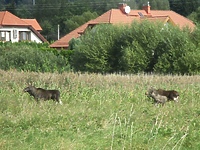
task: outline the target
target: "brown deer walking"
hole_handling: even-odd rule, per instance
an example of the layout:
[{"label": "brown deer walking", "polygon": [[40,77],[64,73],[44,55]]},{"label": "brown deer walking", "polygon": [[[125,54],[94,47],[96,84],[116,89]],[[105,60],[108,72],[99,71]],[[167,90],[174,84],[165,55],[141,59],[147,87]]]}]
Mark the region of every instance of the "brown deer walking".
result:
[{"label": "brown deer walking", "polygon": [[40,100],[38,99],[49,100],[51,99],[62,105],[62,101],[60,99],[59,101],[60,95],[60,91],[58,90],[46,90],[41,88],[37,88],[31,85],[30,85],[27,87],[22,91],[27,92],[30,94],[30,95],[34,97],[37,102]]}]

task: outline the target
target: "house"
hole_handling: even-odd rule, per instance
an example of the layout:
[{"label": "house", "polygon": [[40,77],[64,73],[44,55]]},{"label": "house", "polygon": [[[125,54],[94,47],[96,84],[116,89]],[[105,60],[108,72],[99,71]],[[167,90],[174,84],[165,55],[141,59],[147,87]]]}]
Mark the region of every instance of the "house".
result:
[{"label": "house", "polygon": [[43,30],[42,29],[36,19],[21,19],[11,13],[7,11],[1,11],[0,14],[0,41],[9,41],[13,42],[26,41],[30,41],[40,43],[47,42],[47,40],[39,33]]},{"label": "house", "polygon": [[89,21],[71,32],[60,39],[56,41],[50,45],[51,48],[55,48],[62,49],[60,48],[67,49],[69,45],[69,41],[73,38],[77,38],[80,37],[89,26],[93,26],[95,25],[104,23],[109,24],[114,24],[112,25],[119,24],[130,24],[135,20],[140,21],[147,20],[155,22],[157,21],[161,21],[165,25],[169,23],[175,26],[179,26],[181,28],[188,26],[192,31],[195,27],[195,24],[190,20],[180,15],[173,11],[169,10],[151,10],[150,7],[149,3],[146,5],[144,5],[142,10],[131,10],[129,6],[128,6],[124,3],[120,3],[118,9],[112,9],[93,20]]}]

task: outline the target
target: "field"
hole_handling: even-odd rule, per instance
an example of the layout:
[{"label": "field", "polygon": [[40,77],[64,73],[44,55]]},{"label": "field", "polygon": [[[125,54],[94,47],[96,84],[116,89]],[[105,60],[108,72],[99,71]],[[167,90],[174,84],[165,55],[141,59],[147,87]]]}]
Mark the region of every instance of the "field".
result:
[{"label": "field", "polygon": [[[61,74],[53,73],[18,72],[14,70],[8,71],[4,71],[0,70],[0,112],[0,149],[3,150],[94,150],[130,150],[134,149],[139,150],[177,150],[200,149],[200,80],[200,76],[176,76],[148,75],[143,74],[133,75],[120,75],[112,74],[108,75],[92,74],[66,73]],[[167,102],[164,107],[154,105],[151,99],[147,98],[144,94],[150,86],[167,89],[176,89],[180,94],[179,103],[171,102]],[[63,105],[56,104],[52,101],[43,101],[38,104],[28,94],[22,91],[30,82],[37,87],[48,89],[59,89],[61,93],[61,98]]]}]

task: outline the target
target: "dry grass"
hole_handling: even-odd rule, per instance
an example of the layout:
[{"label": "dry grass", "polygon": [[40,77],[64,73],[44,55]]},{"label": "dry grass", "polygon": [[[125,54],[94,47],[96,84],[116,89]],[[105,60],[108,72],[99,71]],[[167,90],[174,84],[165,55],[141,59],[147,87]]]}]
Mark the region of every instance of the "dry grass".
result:
[{"label": "dry grass", "polygon": [[[0,149],[81,149],[155,149],[196,149],[200,148],[199,142],[200,138],[199,131],[200,124],[199,117],[200,113],[199,94],[200,86],[198,82],[200,80],[200,76],[176,76],[146,75],[142,74],[136,75],[121,75],[111,74],[107,75],[93,74],[67,73],[60,74],[56,73],[45,73],[19,72],[12,70],[7,72],[0,70],[0,100],[1,104],[0,127]],[[63,106],[57,105],[52,101],[42,102],[38,105],[27,93],[23,93],[22,89],[31,83],[38,87],[49,89],[59,89],[61,92],[61,98],[64,104]],[[155,107],[149,99],[144,94],[150,86],[167,89],[174,89],[180,92],[180,103],[169,102],[163,107]]]}]

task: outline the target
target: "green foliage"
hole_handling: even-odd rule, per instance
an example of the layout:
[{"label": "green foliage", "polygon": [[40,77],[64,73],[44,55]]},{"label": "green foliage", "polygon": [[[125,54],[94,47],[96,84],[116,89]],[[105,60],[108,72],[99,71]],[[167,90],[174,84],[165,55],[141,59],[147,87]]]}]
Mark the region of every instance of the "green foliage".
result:
[{"label": "green foliage", "polygon": [[122,46],[122,56],[120,60],[120,65],[122,69],[120,69],[124,72],[129,73],[135,73],[142,72],[146,69],[148,64],[147,62],[148,60],[145,54],[145,52],[142,47],[141,47],[137,41],[133,41],[130,46],[128,46],[124,48]]},{"label": "green foliage", "polygon": [[200,58],[200,49],[198,48],[199,49],[195,49],[191,51],[187,51],[185,55],[181,55],[183,56],[181,57],[177,60],[177,65],[180,73],[183,74],[188,73],[190,75],[195,74],[199,74],[200,72],[200,62],[198,61]]},{"label": "green foliage", "polygon": [[[113,53],[113,49],[115,38],[117,38],[118,33],[119,33],[117,29],[112,27],[112,25],[101,25],[95,27],[90,31],[89,31],[76,42],[75,47],[73,54],[71,58],[71,63],[75,70],[78,71],[100,72],[102,73],[106,72],[110,72],[112,63],[110,64],[107,62],[116,58],[110,58],[112,57],[111,53]],[[106,30],[106,32],[102,32],[102,29]],[[115,53],[117,53],[116,50]]]},{"label": "green foliage", "polygon": [[68,59],[70,56],[70,52],[66,52],[60,51],[54,49],[48,48],[48,44],[44,44],[28,43],[24,42],[20,43],[13,43],[7,42],[9,43],[1,43],[0,48],[0,64],[1,64],[0,68],[4,70],[14,69],[19,70],[27,71],[44,72],[53,72],[55,71],[60,72],[67,71],[71,68],[69,68]]},{"label": "green foliage", "polygon": [[67,32],[67,33],[77,28],[82,25],[86,22],[90,20],[94,19],[99,16],[97,14],[96,12],[92,13],[88,11],[80,15],[75,15],[71,18],[70,18],[65,21],[64,20],[65,32]]},{"label": "green foliage", "polygon": [[199,7],[200,1],[198,0],[169,0],[170,5],[170,9],[184,16],[188,16],[190,14],[194,11],[197,11],[195,10]]},{"label": "green foliage", "polygon": [[197,10],[188,15],[188,18],[194,22],[194,23],[199,24],[200,22],[200,7],[198,7]]},{"label": "green foliage", "polygon": [[[149,0],[150,4],[152,10],[170,10],[169,1],[170,0]],[[146,5],[148,1],[144,0],[142,0],[138,1],[138,3],[139,7],[136,9],[140,9],[139,10],[143,8],[141,7],[145,4]]]},{"label": "green foliage", "polygon": [[15,0],[11,0],[10,3],[7,4],[5,9],[13,14],[16,14],[16,5]]},{"label": "green foliage", "polygon": [[167,31],[163,31],[163,41],[160,42],[160,48],[162,48],[165,50],[163,54],[161,55],[159,55],[157,62],[154,67],[154,71],[156,72],[163,73],[170,73],[174,74],[179,73],[184,74],[188,74],[193,73],[189,70],[191,70],[190,66],[191,66],[190,61],[188,61],[188,57],[190,57],[189,53],[196,51],[196,46],[190,38],[190,31],[184,30],[186,31],[183,31],[178,28],[170,27]]},{"label": "green foliage", "polygon": [[[148,72],[152,72],[168,74],[188,74],[199,73],[199,64],[198,66],[199,54],[193,57],[198,50],[200,34],[199,28],[197,28],[192,32],[188,28],[180,29],[169,24],[164,25],[161,22],[153,23],[145,20],[141,23],[137,22],[133,22],[130,26],[122,26],[100,25],[96,26],[90,30],[78,40],[72,40],[70,44],[70,48],[73,49],[73,52],[70,63],[74,70],[78,71],[91,72],[107,73],[114,72],[131,73]],[[188,60],[192,59],[192,61]]]},{"label": "green foliage", "polygon": [[56,39],[57,38],[57,34],[55,34],[57,31],[57,25],[55,28],[50,21],[46,20],[42,21],[40,21],[40,24],[43,28],[42,33],[41,31],[42,36],[43,34],[45,38],[49,41],[53,40],[51,39]]},{"label": "green foliage", "polygon": [[192,42],[193,43],[198,47],[200,46],[199,39],[200,41],[200,24],[197,24],[196,27],[193,32],[189,35]]}]

